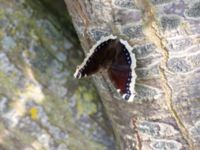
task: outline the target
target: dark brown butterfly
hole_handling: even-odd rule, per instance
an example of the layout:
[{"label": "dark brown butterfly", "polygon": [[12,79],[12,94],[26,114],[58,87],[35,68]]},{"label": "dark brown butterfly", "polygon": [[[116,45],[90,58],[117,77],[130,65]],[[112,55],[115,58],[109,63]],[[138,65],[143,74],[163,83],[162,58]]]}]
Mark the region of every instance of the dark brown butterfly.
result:
[{"label": "dark brown butterfly", "polygon": [[78,66],[76,71],[74,75],[74,77],[79,79],[79,78],[91,75],[103,69],[107,71],[110,79],[114,85],[116,87],[117,91],[121,93],[123,98],[124,99],[128,101],[133,101],[133,99],[135,95],[135,83],[136,75],[135,73],[136,61],[134,53],[132,53],[132,48],[128,43],[128,42],[121,39],[117,39],[117,37],[112,35],[109,35],[111,36],[101,38],[91,49],[89,53],[80,66]]}]

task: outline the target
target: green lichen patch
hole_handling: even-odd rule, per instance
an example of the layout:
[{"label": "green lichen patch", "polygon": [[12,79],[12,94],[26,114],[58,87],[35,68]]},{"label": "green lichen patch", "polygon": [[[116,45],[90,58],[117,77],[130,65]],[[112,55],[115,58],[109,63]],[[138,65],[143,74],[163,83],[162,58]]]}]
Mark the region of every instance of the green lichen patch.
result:
[{"label": "green lichen patch", "polygon": [[95,103],[95,99],[97,98],[95,94],[94,95],[93,91],[88,91],[87,88],[83,87],[79,87],[77,91],[76,92],[77,106],[76,104],[77,110],[77,114],[80,118],[80,116],[85,114],[90,115],[91,115],[97,112],[97,105]]},{"label": "green lichen patch", "polygon": [[0,19],[4,19],[5,15],[4,17],[4,10],[2,8],[0,11]]},{"label": "green lichen patch", "polygon": [[4,124],[2,123],[4,122],[0,122],[0,133],[3,133],[6,129]]},{"label": "green lichen patch", "polygon": [[[96,109],[100,106],[97,102],[94,87],[89,84],[88,80],[81,85],[73,79],[73,73],[76,65],[80,61],[76,58],[81,55],[74,47],[73,42],[77,44],[77,40],[69,30],[71,25],[65,24],[62,29],[56,18],[60,18],[52,15],[46,6],[53,5],[52,1],[44,1],[50,5],[42,5],[35,1],[27,0],[23,1],[1,1],[0,12],[0,47],[1,51],[0,72],[0,93],[8,98],[8,106],[7,103],[5,112],[12,112],[7,115],[5,124],[15,121],[12,125],[15,127],[14,131],[8,131],[13,135],[14,139],[10,139],[10,137],[5,138],[5,145],[6,150],[19,149],[24,149],[32,144],[40,143],[39,149],[47,148],[54,149],[58,149],[58,147],[69,147],[76,150],[84,148],[90,150],[94,149],[101,150],[107,146],[94,139],[93,133],[101,126],[91,119],[90,116],[96,113],[102,114]],[[90,119],[90,122],[81,122],[80,118],[84,115]],[[86,129],[84,133],[81,129],[89,124],[92,128]],[[102,117],[94,118],[103,123]],[[59,10],[59,14],[67,14],[66,12]],[[35,7],[30,7],[30,3],[35,3]],[[0,125],[0,131],[5,128]],[[32,145],[36,150],[35,145]],[[12,141],[17,141],[16,143]]]},{"label": "green lichen patch", "polygon": [[91,150],[102,150],[106,149],[103,145],[95,143],[96,142],[89,142],[89,138],[88,141],[83,138],[82,140],[81,137],[79,142],[78,140],[74,138],[69,140],[70,144],[69,145],[69,149],[72,150],[83,149],[84,146],[84,149]]},{"label": "green lichen patch", "polygon": [[48,91],[48,93],[46,90],[45,94],[46,96],[42,104],[48,117],[50,121],[51,122],[55,125],[62,129],[65,129],[67,124],[70,125],[71,120],[72,118],[71,114],[67,108],[67,101],[53,95]]},{"label": "green lichen patch", "polygon": [[[67,99],[63,100],[57,97],[55,97],[49,93],[49,96],[46,97],[42,105],[44,107],[50,122],[57,126],[61,129],[68,132],[69,136],[68,136],[67,140],[64,141],[68,146],[70,150],[73,150],[82,149],[82,148],[84,144],[84,149],[92,150],[93,149],[101,150],[106,148],[101,144],[99,144],[92,140],[92,137],[89,136],[84,134],[83,133],[79,128],[79,124],[78,124],[74,121],[73,116],[75,114],[72,114],[69,107],[68,106],[68,101]],[[91,96],[86,94],[85,97],[91,99]],[[86,106],[81,106],[84,107]]]},{"label": "green lichen patch", "polygon": [[[18,88],[17,87],[13,81],[13,80],[12,76],[9,77],[4,73],[0,71],[0,94],[3,94],[9,97],[14,97],[14,95],[18,92]],[[13,76],[15,76],[14,74]]]}]

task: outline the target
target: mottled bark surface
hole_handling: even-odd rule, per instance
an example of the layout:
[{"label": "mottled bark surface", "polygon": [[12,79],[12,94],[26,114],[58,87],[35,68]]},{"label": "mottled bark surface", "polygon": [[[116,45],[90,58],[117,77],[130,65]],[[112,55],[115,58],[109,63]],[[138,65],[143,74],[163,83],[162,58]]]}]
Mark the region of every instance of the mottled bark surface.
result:
[{"label": "mottled bark surface", "polygon": [[[73,78],[73,74],[76,64],[80,62],[79,58],[83,55],[78,46],[79,42],[73,35],[72,26],[68,18],[61,16],[67,16],[67,12],[64,1],[57,1],[45,0],[45,5],[43,5],[37,0],[0,0],[0,150],[80,150],[84,147],[87,150],[111,150],[115,149],[112,133],[102,110],[102,106],[92,82],[88,81],[79,82]],[[56,10],[60,12],[55,16]],[[60,16],[59,13],[66,14]],[[56,7],[60,5],[64,7]]]},{"label": "mottled bark surface", "polygon": [[81,41],[83,48],[87,51],[101,36],[106,35],[113,34],[128,41],[133,47],[133,53],[136,53],[137,65],[136,72],[138,77],[136,83],[136,87],[137,95],[133,103],[128,103],[121,101],[121,97],[117,95],[114,88],[110,83],[106,75],[96,75],[95,77],[97,86],[101,95],[102,100],[105,106],[114,128],[117,140],[121,150],[131,150],[135,149],[142,150],[151,150],[149,149],[159,150],[163,149],[168,150],[200,150],[200,74],[199,70],[200,62],[200,4],[198,0],[191,1],[187,0],[74,0],[65,0],[72,17],[74,25]]}]

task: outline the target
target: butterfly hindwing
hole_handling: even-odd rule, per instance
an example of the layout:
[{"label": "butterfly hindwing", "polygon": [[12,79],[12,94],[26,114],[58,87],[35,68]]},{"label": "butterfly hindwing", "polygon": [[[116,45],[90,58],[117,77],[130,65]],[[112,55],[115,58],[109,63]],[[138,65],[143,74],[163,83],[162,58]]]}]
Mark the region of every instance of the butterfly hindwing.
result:
[{"label": "butterfly hindwing", "polygon": [[130,91],[131,73],[131,60],[130,55],[128,51],[125,46],[120,43],[116,50],[118,51],[118,52],[115,59],[113,61],[109,69],[108,68],[108,72],[110,79],[113,83],[117,90],[122,94],[124,99],[127,100],[129,99],[131,93]]}]

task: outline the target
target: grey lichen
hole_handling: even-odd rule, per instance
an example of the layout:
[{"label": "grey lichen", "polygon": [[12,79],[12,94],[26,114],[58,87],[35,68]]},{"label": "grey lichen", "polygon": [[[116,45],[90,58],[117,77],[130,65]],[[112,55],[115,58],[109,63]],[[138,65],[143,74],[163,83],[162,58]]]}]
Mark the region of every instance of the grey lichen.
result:
[{"label": "grey lichen", "polygon": [[144,45],[136,46],[133,48],[133,52],[136,56],[136,58],[141,58],[146,57],[153,53],[154,51],[155,53],[155,47],[156,49],[155,45],[151,44],[146,44]]},{"label": "grey lichen", "polygon": [[145,68],[136,69],[136,74],[138,75],[138,79],[141,78],[142,79],[149,78],[153,78],[154,77],[159,76],[159,68],[158,63],[157,65],[147,68],[149,69]]},{"label": "grey lichen", "polygon": [[3,49],[9,50],[15,48],[16,47],[16,43],[14,39],[10,36],[5,36],[2,41],[2,45]]},{"label": "grey lichen", "polygon": [[200,120],[196,120],[198,121],[194,124],[196,125],[190,129],[191,134],[192,134],[196,137],[194,138],[200,139]]},{"label": "grey lichen", "polygon": [[167,150],[181,150],[182,144],[174,140],[156,139],[158,140],[153,140],[152,144],[151,145],[152,148],[156,150],[162,150],[160,149]]},{"label": "grey lichen", "polygon": [[158,5],[171,2],[173,0],[150,0],[152,4],[157,5]]},{"label": "grey lichen", "polygon": [[32,63],[33,67],[38,69],[42,72],[44,72],[42,73],[46,72],[47,66],[49,66],[51,63],[51,61],[53,58],[50,54],[46,53],[45,49],[44,48],[37,45],[34,45],[32,49],[34,53],[35,57],[36,58],[31,60],[31,65]]},{"label": "grey lichen", "polygon": [[142,134],[145,139],[154,138],[159,138],[157,137],[161,138],[167,135],[169,137],[175,138],[176,137],[174,136],[179,134],[178,130],[175,129],[173,125],[166,123],[162,123],[158,121],[160,120],[155,121],[154,119],[154,121],[148,120],[149,121],[144,120],[146,121],[141,121],[141,124],[140,122],[138,126],[141,136]]},{"label": "grey lichen", "polygon": [[92,38],[97,41],[101,39],[102,37],[107,36],[111,34],[111,32],[108,27],[102,27],[98,29],[92,28],[89,30],[89,33]]},{"label": "grey lichen", "polygon": [[161,24],[162,27],[164,31],[166,30],[170,30],[175,29],[180,25],[181,21],[181,19],[179,17],[175,16],[162,16],[160,20]]},{"label": "grey lichen", "polygon": [[116,11],[115,18],[114,17],[116,24],[120,24],[119,23],[123,25],[127,24],[136,23],[136,22],[139,23],[142,19],[142,11],[138,9],[136,11],[136,9],[129,11],[124,10],[122,9],[123,10],[119,9],[121,10]]},{"label": "grey lichen", "polygon": [[177,52],[184,51],[192,45],[193,43],[192,39],[189,37],[182,37],[184,38],[172,39],[171,39],[167,41],[167,45],[166,46],[170,53],[171,52]]},{"label": "grey lichen", "polygon": [[[49,134],[45,129],[45,128],[40,127],[38,124],[39,123],[34,122],[31,118],[27,117],[21,119],[19,124],[18,125],[18,126],[22,131],[23,132],[27,134],[29,134],[37,139],[39,143],[44,147],[42,148],[49,149],[53,149],[53,150],[58,148],[59,146],[60,148],[60,144],[56,142],[57,141],[53,139],[55,138],[50,135]],[[68,149],[66,145],[67,144],[63,144],[62,145],[63,148],[63,145],[65,145],[66,150]]]},{"label": "grey lichen", "polygon": [[143,132],[141,133],[154,137],[158,136],[157,137],[160,135],[159,131],[160,133],[160,129],[159,125],[158,125],[154,123],[148,122],[144,122],[140,124],[139,127],[140,132]]},{"label": "grey lichen", "polygon": [[114,4],[117,6],[124,8],[127,8],[132,9],[136,8],[135,1],[136,0],[114,0]]},{"label": "grey lichen", "polygon": [[195,3],[187,10],[185,14],[190,17],[194,17],[195,18],[200,17],[200,2],[197,2]]},{"label": "grey lichen", "polygon": [[130,38],[134,39],[135,38],[140,38],[144,37],[143,31],[142,30],[142,26],[127,26],[129,27],[124,27],[123,32],[124,34]]},{"label": "grey lichen", "polygon": [[6,112],[8,108],[8,99],[5,97],[1,97],[0,95],[0,116],[2,116],[5,112],[6,114]]},{"label": "grey lichen", "polygon": [[189,63],[183,58],[173,58],[168,61],[168,66],[171,71],[178,73],[185,73],[191,70],[192,69]]},{"label": "grey lichen", "polygon": [[158,90],[157,88],[157,90],[154,88],[149,87],[144,85],[136,85],[136,93],[137,93],[136,97],[138,100],[139,101],[152,101],[159,95]]},{"label": "grey lichen", "polygon": [[194,68],[198,68],[200,65],[200,54],[199,54],[189,57],[190,62],[191,61]]},{"label": "grey lichen", "polygon": [[[36,121],[40,122],[40,127],[43,128],[47,128],[45,129],[49,131],[48,132],[55,140],[59,141],[63,141],[67,140],[68,136],[68,133],[65,131],[63,131],[58,127],[54,125],[50,122],[49,123],[49,118],[43,107],[31,101],[29,101],[28,103],[27,101],[26,108],[28,113],[29,111],[31,119],[34,120],[38,120]],[[37,114],[34,114],[35,113]]]}]

